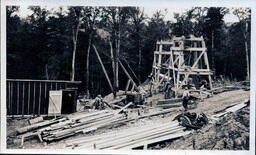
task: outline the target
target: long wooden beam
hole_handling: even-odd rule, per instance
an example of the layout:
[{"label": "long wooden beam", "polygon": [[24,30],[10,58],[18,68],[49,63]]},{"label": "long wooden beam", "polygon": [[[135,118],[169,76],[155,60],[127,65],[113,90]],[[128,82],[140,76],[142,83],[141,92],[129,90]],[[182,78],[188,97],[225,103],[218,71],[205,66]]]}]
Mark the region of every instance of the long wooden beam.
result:
[{"label": "long wooden beam", "polygon": [[96,48],[95,45],[92,44],[93,47],[98,59],[100,63],[106,78],[110,87],[112,92],[114,92],[114,90],[108,75],[102,61]]},{"label": "long wooden beam", "polygon": [[131,81],[135,86],[136,87],[137,87],[136,83],[134,81],[127,71],[119,59],[118,61],[119,63],[124,72]]}]

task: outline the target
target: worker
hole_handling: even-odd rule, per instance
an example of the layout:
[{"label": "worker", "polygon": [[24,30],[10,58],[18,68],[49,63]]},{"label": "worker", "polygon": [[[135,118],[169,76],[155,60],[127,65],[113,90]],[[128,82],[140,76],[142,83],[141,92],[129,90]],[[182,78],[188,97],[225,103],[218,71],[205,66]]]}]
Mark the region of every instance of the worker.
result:
[{"label": "worker", "polygon": [[94,109],[102,109],[102,99],[101,95],[98,95],[95,99],[95,101],[93,105]]},{"label": "worker", "polygon": [[190,98],[190,94],[187,86],[185,86],[185,91],[183,93],[183,106],[185,110],[186,111],[187,111],[189,99]]}]

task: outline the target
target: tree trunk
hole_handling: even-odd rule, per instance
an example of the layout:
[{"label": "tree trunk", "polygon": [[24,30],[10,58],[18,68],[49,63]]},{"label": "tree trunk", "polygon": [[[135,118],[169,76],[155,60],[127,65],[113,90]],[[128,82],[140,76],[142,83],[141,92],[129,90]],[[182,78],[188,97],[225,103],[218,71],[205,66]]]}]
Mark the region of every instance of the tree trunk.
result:
[{"label": "tree trunk", "polygon": [[73,29],[73,47],[74,45],[73,50],[72,66],[72,70],[71,81],[74,81],[75,77],[75,60],[76,54],[77,40],[79,28],[81,23],[80,18],[80,14],[78,19],[79,21],[76,27],[76,32],[74,32],[75,30]]},{"label": "tree trunk", "polygon": [[46,64],[45,67],[46,80],[49,80],[48,68],[48,64]]},{"label": "tree trunk", "polygon": [[112,43],[113,42],[109,41],[110,48],[110,52],[112,65],[113,73],[115,72],[114,68],[115,70],[115,61],[114,61],[113,48]]},{"label": "tree trunk", "polygon": [[[113,42],[109,41],[110,47],[110,52],[112,61],[113,75],[113,88],[114,86],[113,91],[113,95],[115,99],[116,95],[116,89],[115,91],[116,85],[116,81],[117,83],[116,76],[116,51],[114,52],[113,48],[112,43]],[[116,45],[116,40],[114,40],[115,42]]]},{"label": "tree trunk", "polygon": [[248,34],[247,36],[248,31],[247,33],[248,29],[248,24],[246,21],[246,26],[245,31],[246,35],[245,33],[245,47],[246,57],[247,69],[247,73],[246,80],[250,80],[250,67],[249,64],[250,66],[249,61],[249,54],[248,47],[247,38]]},{"label": "tree trunk", "polygon": [[86,92],[88,98],[89,96],[89,63],[90,51],[92,36],[92,34],[89,35],[89,40],[88,44],[87,53],[86,68]]},{"label": "tree trunk", "polygon": [[215,77],[215,56],[214,41],[214,32],[212,29],[212,36],[211,40],[212,38],[211,49],[211,67],[213,71],[213,75],[214,73],[213,77]]},{"label": "tree trunk", "polygon": [[75,73],[75,63],[76,49],[76,42],[75,40],[73,44],[74,44],[73,52],[72,63],[72,70],[71,81],[74,81]]},{"label": "tree trunk", "polygon": [[139,82],[141,85],[141,71],[142,65],[141,67],[142,56],[140,44],[140,40],[138,41],[139,43],[138,42],[139,54],[139,69],[138,67],[139,71],[139,75],[138,76]]},{"label": "tree trunk", "polygon": [[117,45],[116,60],[116,91],[120,90],[119,89],[119,68],[118,64],[120,63],[118,63],[119,59],[120,47],[120,27],[119,29],[118,36]]}]

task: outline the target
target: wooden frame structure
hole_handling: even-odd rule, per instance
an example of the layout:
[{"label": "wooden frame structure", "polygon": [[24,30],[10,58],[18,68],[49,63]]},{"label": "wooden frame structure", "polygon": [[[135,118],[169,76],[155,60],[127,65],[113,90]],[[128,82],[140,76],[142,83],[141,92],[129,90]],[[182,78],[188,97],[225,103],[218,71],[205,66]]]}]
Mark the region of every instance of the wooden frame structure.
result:
[{"label": "wooden frame structure", "polygon": [[183,37],[185,36],[177,37],[174,36],[171,40],[165,41],[158,41],[156,45],[156,51],[154,52],[153,71],[153,79],[155,82],[162,83],[164,80],[172,83],[175,88],[181,88],[185,85],[192,79],[195,85],[203,78],[208,81],[209,87],[212,90],[212,81],[211,77],[212,73],[210,70],[209,65],[206,46],[203,37],[196,37],[192,35],[188,37]]}]

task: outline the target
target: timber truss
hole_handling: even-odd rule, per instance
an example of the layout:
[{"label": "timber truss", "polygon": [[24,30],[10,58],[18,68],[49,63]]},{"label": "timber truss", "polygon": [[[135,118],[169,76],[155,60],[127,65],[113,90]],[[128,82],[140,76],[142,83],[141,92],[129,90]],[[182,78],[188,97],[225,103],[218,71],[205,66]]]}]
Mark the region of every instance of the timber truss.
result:
[{"label": "timber truss", "polygon": [[170,40],[162,41],[158,41],[156,45],[156,51],[154,52],[153,71],[153,78],[154,82],[162,83],[163,81],[167,81],[171,83],[176,88],[182,88],[182,86],[187,85],[192,80],[198,90],[199,84],[202,80],[206,80],[208,84],[208,88],[212,90],[212,82],[211,78],[212,72],[210,71],[208,59],[206,50],[207,51],[203,37],[196,37],[190,34],[190,37],[174,37]]}]

